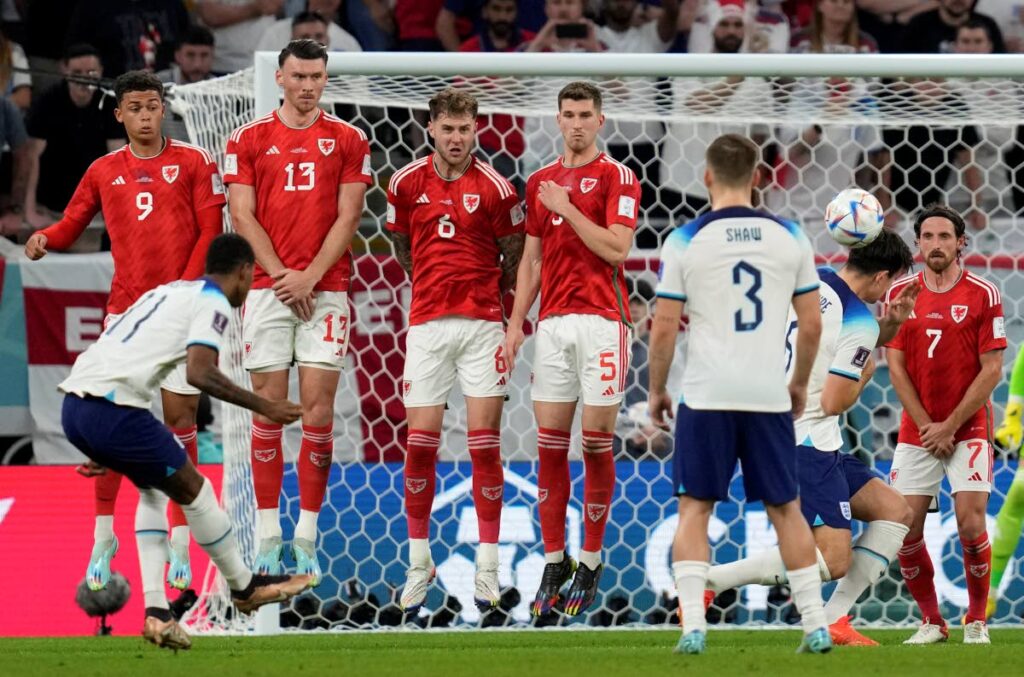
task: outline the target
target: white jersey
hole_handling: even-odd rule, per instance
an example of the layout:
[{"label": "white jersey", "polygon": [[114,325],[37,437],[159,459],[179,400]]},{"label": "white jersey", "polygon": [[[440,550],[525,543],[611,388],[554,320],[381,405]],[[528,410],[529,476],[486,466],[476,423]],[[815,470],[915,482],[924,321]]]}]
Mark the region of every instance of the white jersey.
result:
[{"label": "white jersey", "polygon": [[[822,283],[819,290],[822,316],[822,332],[818,352],[809,378],[806,410],[796,423],[796,440],[799,445],[809,446],[829,453],[842,448],[843,442],[838,415],[827,415],[822,411],[821,398],[826,380],[830,374],[859,382],[867,361],[875,347],[879,333],[879,326],[871,311],[853,292],[846,283],[831,268],[821,268],[819,274]],[[790,333],[787,339],[787,373],[791,372],[798,330],[795,313],[790,312]]]},{"label": "white jersey", "polygon": [[120,405],[149,409],[155,392],[169,372],[185,360],[188,346],[199,344],[220,351],[232,310],[229,302],[219,287],[209,279],[193,281],[179,281],[157,287],[144,295],[107,327],[96,342],[78,357],[68,377],[58,387],[61,391],[78,395],[101,397]]},{"label": "white jersey", "polygon": [[708,212],[672,232],[663,246],[657,296],[684,301],[689,319],[688,338],[681,399],[692,409],[768,412],[783,412],[791,409],[785,374],[786,329],[793,296],[818,290],[819,283],[810,242],[796,224],[747,207],[734,207]]}]

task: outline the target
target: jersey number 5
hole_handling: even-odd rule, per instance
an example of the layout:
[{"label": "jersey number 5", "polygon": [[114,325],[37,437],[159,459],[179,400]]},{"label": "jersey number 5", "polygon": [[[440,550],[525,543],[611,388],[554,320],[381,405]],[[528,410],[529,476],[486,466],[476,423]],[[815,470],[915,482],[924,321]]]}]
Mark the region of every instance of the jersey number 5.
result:
[{"label": "jersey number 5", "polygon": [[[762,275],[758,269],[744,261],[740,261],[732,268],[732,278],[734,286],[744,284],[744,278],[749,279],[749,285],[744,296],[749,303],[737,310],[734,316],[735,328],[737,332],[755,331],[763,321],[763,304],[757,294],[762,285]],[[749,315],[744,311],[749,311]]]}]

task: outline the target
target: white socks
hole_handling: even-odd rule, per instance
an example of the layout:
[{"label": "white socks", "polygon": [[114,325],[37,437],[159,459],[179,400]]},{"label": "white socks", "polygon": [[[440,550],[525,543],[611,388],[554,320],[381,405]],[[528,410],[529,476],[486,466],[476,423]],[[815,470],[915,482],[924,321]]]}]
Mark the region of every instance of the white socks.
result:
[{"label": "white socks", "polygon": [[239,553],[228,516],[219,506],[212,486],[209,480],[204,478],[202,487],[195,500],[190,504],[181,506],[197,543],[208,554],[228,583],[231,590],[244,590],[252,579],[252,575]]},{"label": "white socks", "polygon": [[319,512],[301,510],[294,534],[294,538],[301,538],[309,541],[315,544],[318,532],[317,527],[317,523]]},{"label": "white socks", "polygon": [[169,540],[171,545],[176,548],[188,550],[190,535],[190,531],[187,525],[172,527]]},{"label": "white socks", "polygon": [[706,632],[707,626],[705,618],[704,599],[704,593],[710,565],[706,562],[685,560],[673,562],[672,566],[673,574],[681,607],[683,631],[684,635],[696,630]]},{"label": "white socks", "polygon": [[821,594],[821,575],[818,565],[812,565],[804,568],[786,572],[793,601],[801,617],[802,626],[805,634],[826,626],[825,617]]},{"label": "white socks", "polygon": [[[750,557],[726,564],[711,567],[708,575],[707,586],[717,594],[725,590],[751,584],[771,586],[787,583],[787,573],[778,547],[773,547]],[[822,553],[816,548],[817,565],[821,582],[831,581],[831,576]]]},{"label": "white socks", "polygon": [[580,550],[579,562],[585,565],[593,571],[601,564],[601,555],[600,551],[594,552]]},{"label": "white socks", "polygon": [[95,517],[94,534],[94,542],[108,541],[114,539],[113,522],[113,515],[98,515]]},{"label": "white socks", "polygon": [[489,567],[498,565],[499,559],[498,547],[497,543],[478,543],[476,562],[477,566],[485,565]]},{"label": "white socks", "polygon": [[546,552],[544,556],[545,558],[545,564],[550,563],[554,564],[561,563],[564,559],[564,551],[560,551],[554,552]]},{"label": "white socks", "polygon": [[909,529],[903,524],[882,520],[869,522],[861,535],[853,545],[853,554],[851,564],[845,576],[841,579],[825,607],[826,621],[830,624],[849,614],[850,609],[862,593],[882,575],[898,552]]},{"label": "white socks", "polygon": [[165,567],[167,560],[167,531],[168,525],[166,515],[168,500],[166,495],[156,489],[140,489],[135,519],[135,530],[145,607],[169,609],[164,583]]},{"label": "white socks", "polygon": [[409,562],[411,566],[428,566],[432,561],[430,552],[428,539],[409,539]]},{"label": "white socks", "polygon": [[267,509],[260,509],[257,511],[258,531],[258,538],[261,540],[269,538],[282,538],[282,530],[280,522],[280,518],[279,507]]}]

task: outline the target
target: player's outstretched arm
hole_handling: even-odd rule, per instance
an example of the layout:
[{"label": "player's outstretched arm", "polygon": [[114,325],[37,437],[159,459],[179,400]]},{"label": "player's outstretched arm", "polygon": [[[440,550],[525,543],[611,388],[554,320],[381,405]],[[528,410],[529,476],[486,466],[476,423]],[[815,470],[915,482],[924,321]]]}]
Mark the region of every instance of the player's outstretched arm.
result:
[{"label": "player's outstretched arm", "polygon": [[621,265],[626,259],[632,247],[633,230],[621,224],[611,224],[606,228],[602,228],[588,218],[572,204],[565,188],[552,181],[541,181],[538,187],[538,198],[547,209],[566,220],[584,243],[592,252],[612,266]]},{"label": "player's outstretched arm", "polygon": [[60,221],[33,234],[26,244],[25,253],[32,260],[37,260],[46,255],[48,248],[59,251],[69,248],[81,235],[101,208],[100,196],[95,184],[91,166],[79,183]]},{"label": "player's outstretched arm", "polygon": [[656,302],[649,340],[648,357],[648,374],[649,412],[653,423],[662,428],[668,428],[667,418],[672,418],[672,400],[666,389],[668,375],[673,359],[680,321],[685,305],[684,301],[659,296]]},{"label": "player's outstretched arm", "polygon": [[878,320],[879,330],[879,336],[876,342],[876,347],[882,347],[891,342],[904,322],[908,319],[914,308],[921,286],[920,282],[916,279],[903,288],[897,297],[888,303],[883,317]]},{"label": "player's outstretched arm", "polygon": [[536,299],[540,289],[541,271],[541,239],[528,234],[525,239],[522,256],[517,272],[515,300],[506,331],[505,353],[510,372],[514,367],[515,358],[525,339],[523,326],[526,316]]},{"label": "player's outstretched arm", "polygon": [[519,265],[522,258],[525,242],[525,233],[516,233],[498,239],[497,241],[501,254],[501,267],[502,271],[500,289],[504,292],[514,289],[516,285]]},{"label": "player's outstretched arm", "polygon": [[255,187],[246,184],[232,183],[229,188],[229,205],[232,224],[236,232],[243,236],[253,248],[256,260],[262,269],[272,276],[280,272],[284,266],[274,249],[273,245],[265,230],[256,218],[255,210],[256,206]]},{"label": "player's outstretched arm", "polygon": [[796,316],[799,329],[797,336],[793,373],[789,385],[794,417],[799,417],[803,412],[806,402],[808,380],[817,354],[822,328],[819,292],[815,289],[811,291],[799,294],[793,298],[792,303]]},{"label": "player's outstretched arm", "polygon": [[234,384],[217,366],[218,351],[206,345],[193,344],[187,350],[186,377],[189,384],[223,401],[243,407],[260,414],[277,423],[286,424],[293,422],[301,416],[302,412],[301,406],[286,400],[268,400]]}]

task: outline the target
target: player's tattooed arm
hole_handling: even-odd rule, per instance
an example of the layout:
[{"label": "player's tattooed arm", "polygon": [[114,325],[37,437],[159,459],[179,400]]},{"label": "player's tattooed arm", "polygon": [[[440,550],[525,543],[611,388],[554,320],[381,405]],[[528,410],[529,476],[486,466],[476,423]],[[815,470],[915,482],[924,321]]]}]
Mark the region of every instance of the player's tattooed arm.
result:
[{"label": "player's tattooed arm", "polygon": [[525,233],[517,233],[500,238],[497,241],[501,254],[501,291],[504,292],[515,288],[519,264],[522,257],[525,241]]},{"label": "player's tattooed arm", "polygon": [[300,406],[285,400],[269,400],[237,385],[217,367],[216,361],[218,354],[216,350],[210,347],[196,344],[189,347],[187,353],[186,377],[189,384],[222,401],[243,407],[277,422],[285,424],[297,420],[302,412]]},{"label": "player's tattooed arm", "polygon": [[411,279],[412,276],[412,263],[411,242],[408,233],[393,232],[391,234],[394,254],[399,263],[408,274]]}]

